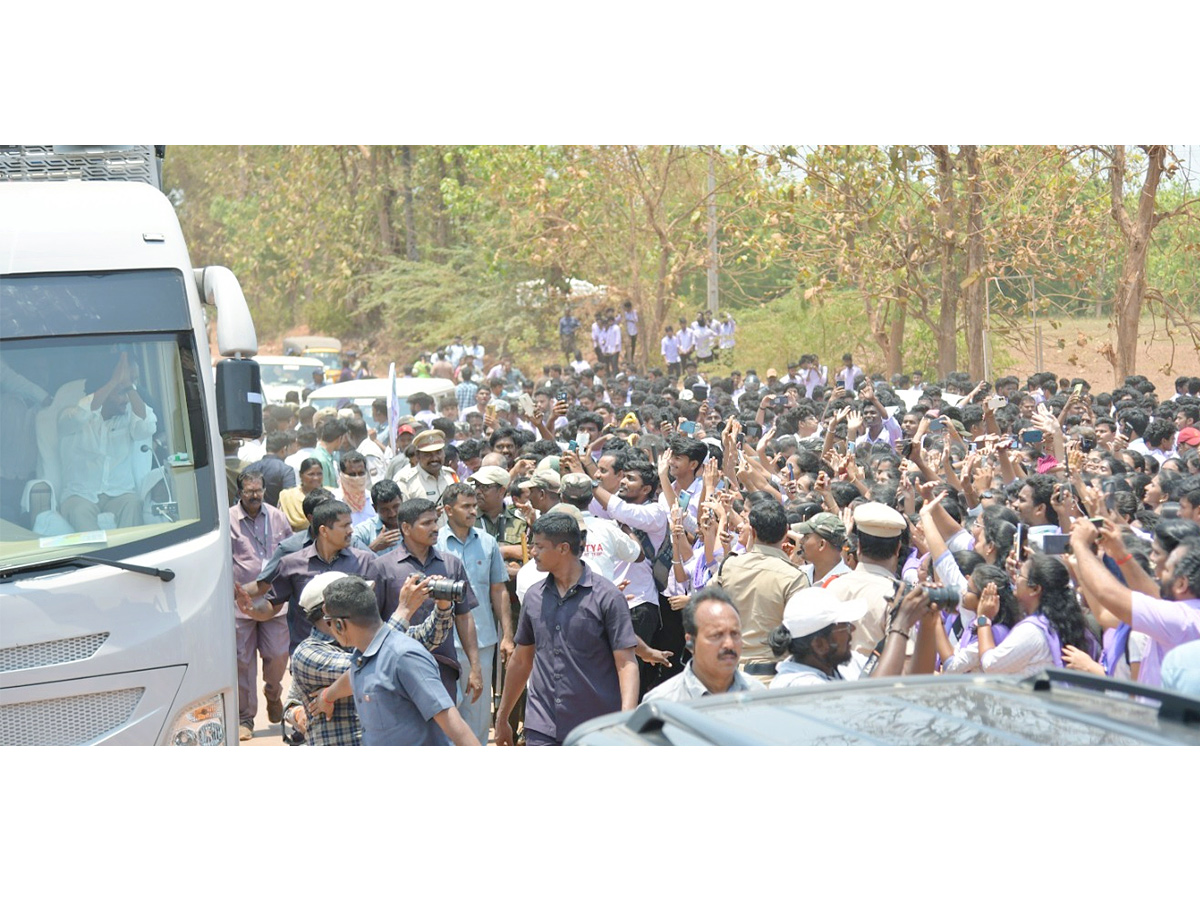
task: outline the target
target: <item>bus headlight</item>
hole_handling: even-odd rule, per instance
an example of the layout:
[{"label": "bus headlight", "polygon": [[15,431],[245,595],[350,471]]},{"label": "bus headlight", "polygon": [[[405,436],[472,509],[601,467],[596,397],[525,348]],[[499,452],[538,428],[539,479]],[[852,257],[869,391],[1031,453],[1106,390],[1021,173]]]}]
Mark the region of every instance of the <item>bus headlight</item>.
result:
[{"label": "bus headlight", "polygon": [[169,743],[174,746],[219,746],[224,744],[226,735],[224,725],[222,696],[215,695],[207,699],[193,704],[182,711],[173,724]]}]

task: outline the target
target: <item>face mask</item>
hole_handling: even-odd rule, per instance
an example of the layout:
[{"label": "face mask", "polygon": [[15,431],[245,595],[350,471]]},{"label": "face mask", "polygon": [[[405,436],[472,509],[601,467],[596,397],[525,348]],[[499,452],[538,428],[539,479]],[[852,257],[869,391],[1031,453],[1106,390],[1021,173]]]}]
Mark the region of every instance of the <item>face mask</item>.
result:
[{"label": "face mask", "polygon": [[344,487],[355,492],[361,492],[365,490],[367,483],[367,475],[352,476],[343,474],[341,477],[341,481]]}]

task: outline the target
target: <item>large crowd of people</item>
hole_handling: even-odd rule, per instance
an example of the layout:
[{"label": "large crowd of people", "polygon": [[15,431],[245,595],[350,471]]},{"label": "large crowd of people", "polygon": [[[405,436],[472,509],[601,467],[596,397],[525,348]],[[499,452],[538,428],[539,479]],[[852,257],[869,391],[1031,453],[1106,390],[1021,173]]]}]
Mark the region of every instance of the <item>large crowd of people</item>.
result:
[{"label": "large crowd of people", "polygon": [[[920,373],[866,373],[846,353],[833,373],[809,352],[764,371],[712,371],[734,352],[733,319],[701,316],[665,330],[655,367],[635,371],[637,322],[629,309],[597,313],[589,360],[576,344],[583,325],[568,310],[560,322],[560,356],[534,377],[462,340],[430,357],[458,385],[452,396],[411,395],[406,416],[389,415],[387,404],[319,410],[298,404],[267,407],[262,440],[226,450],[230,471],[243,739],[251,736],[259,654],[271,722],[285,718],[296,742],[315,744],[559,744],[581,722],[645,702],[911,673],[1033,673],[1056,666],[1172,690],[1200,691],[1200,377],[1179,377],[1167,386],[1136,375],[1110,391],[1048,372],[976,382],[960,371],[929,381]],[[279,687],[290,660],[291,694]]]}]

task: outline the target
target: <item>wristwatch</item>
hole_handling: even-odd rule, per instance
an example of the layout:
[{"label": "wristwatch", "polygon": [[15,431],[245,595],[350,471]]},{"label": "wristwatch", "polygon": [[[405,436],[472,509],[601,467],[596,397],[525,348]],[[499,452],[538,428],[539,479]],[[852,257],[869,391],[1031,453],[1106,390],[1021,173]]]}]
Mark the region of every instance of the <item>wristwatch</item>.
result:
[{"label": "wristwatch", "polygon": [[974,631],[981,627],[988,626],[989,628],[992,624],[992,621],[986,616],[982,615],[978,615],[972,624],[972,630]]}]

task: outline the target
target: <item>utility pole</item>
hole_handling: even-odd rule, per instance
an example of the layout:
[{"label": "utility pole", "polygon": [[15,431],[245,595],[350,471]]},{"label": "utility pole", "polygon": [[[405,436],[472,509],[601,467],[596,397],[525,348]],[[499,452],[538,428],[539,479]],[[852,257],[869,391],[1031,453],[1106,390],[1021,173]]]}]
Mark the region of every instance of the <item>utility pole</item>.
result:
[{"label": "utility pole", "polygon": [[710,147],[708,161],[708,178],[707,182],[708,196],[707,206],[708,216],[708,252],[709,258],[707,276],[707,302],[710,318],[717,316],[719,305],[718,280],[718,258],[717,225],[715,192],[716,186],[714,160],[715,148]]}]

